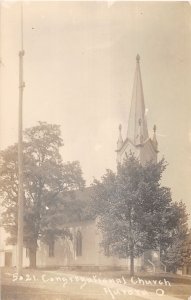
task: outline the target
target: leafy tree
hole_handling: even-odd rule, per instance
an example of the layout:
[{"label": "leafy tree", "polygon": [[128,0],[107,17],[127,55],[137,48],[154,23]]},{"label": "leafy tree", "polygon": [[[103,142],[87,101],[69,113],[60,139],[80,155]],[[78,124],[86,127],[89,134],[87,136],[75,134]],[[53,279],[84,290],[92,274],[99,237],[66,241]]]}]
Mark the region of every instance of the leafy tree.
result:
[{"label": "leafy tree", "polygon": [[168,226],[168,230],[166,236],[166,241],[165,238],[161,244],[161,257],[163,261],[166,265],[168,271],[176,272],[178,268],[182,268],[185,264],[191,263],[191,248],[190,246],[191,242],[189,237],[187,221],[188,215],[186,211],[185,203],[181,202],[179,203],[174,203],[173,208],[173,215],[174,223],[171,218],[171,227]]},{"label": "leafy tree", "polygon": [[[166,162],[162,160],[156,164],[149,162],[144,166],[131,154],[123,163],[118,165],[116,174],[110,170],[102,177],[101,181],[95,180],[93,187],[94,191],[92,199],[92,208],[94,212],[99,218],[98,224],[103,236],[103,240],[101,244],[104,248],[109,247],[110,254],[115,255],[121,258],[130,258],[130,274],[134,275],[134,258],[142,255],[144,251],[152,249],[159,249],[162,245],[166,250],[169,241],[169,237],[172,232],[178,225],[179,220],[175,211],[175,206],[172,201],[171,196],[170,189],[161,185],[162,174],[166,167]],[[179,207],[177,203],[176,212],[179,212]]]},{"label": "leafy tree", "polygon": [[[60,212],[60,203],[63,202],[64,193],[69,191],[78,190],[84,187],[84,181],[82,177],[82,172],[78,161],[63,163],[59,150],[63,145],[60,129],[58,125],[54,125],[39,121],[38,125],[24,131],[24,145],[23,149],[24,163],[24,241],[24,245],[29,249],[30,267],[36,267],[36,253],[38,245],[37,241],[41,239],[48,241],[61,235],[69,234],[68,230],[58,226],[60,222],[64,223],[64,218],[55,218]],[[7,232],[9,232],[10,236],[7,242],[13,244],[17,242],[18,186],[18,170],[17,143],[0,152],[0,191],[4,212],[2,218],[3,225]],[[55,212],[53,213],[50,218],[50,212]]]},{"label": "leafy tree", "polygon": [[[191,264],[191,230],[190,230],[186,237],[185,242],[184,240],[183,246],[181,250],[181,265],[182,267],[187,269]],[[186,270],[186,274],[188,271],[189,270]]]},{"label": "leafy tree", "polygon": [[[51,197],[48,199],[51,201],[47,201],[48,209],[44,212],[43,216],[42,221],[41,240],[48,244],[55,240],[58,237],[63,237],[68,236],[72,241],[73,237],[70,230],[71,227],[74,223],[91,219],[91,216],[89,212],[89,191],[87,187],[85,191],[83,190],[75,190],[63,192],[57,196],[56,201]],[[53,205],[50,204],[53,200]]]}]

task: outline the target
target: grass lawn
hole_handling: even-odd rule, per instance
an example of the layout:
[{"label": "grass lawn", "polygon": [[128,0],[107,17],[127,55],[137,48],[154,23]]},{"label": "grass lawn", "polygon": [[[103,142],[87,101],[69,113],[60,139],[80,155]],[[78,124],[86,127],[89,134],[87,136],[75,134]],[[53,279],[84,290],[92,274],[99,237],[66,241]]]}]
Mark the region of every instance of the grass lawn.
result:
[{"label": "grass lawn", "polygon": [[[148,291],[155,292],[157,288],[161,288],[164,289],[166,295],[170,295],[181,299],[187,300],[189,299],[187,298],[191,296],[191,277],[178,275],[169,273],[159,274],[144,274],[146,273],[135,274],[134,279],[135,277],[135,281],[137,281],[137,277],[146,281],[151,280],[157,280],[158,282],[165,279],[170,282],[171,286],[164,286],[163,284],[162,288],[159,284],[153,286],[138,284],[135,285],[131,283],[131,276],[123,271],[119,271],[111,272],[105,271],[107,272],[97,272],[98,276],[102,278],[115,278],[115,279],[119,278],[124,277],[128,283],[128,285],[137,289],[141,289],[145,288]],[[91,276],[92,273],[90,271],[89,273],[81,271],[77,273],[86,276]],[[72,272],[76,273],[75,271]]]},{"label": "grass lawn", "polygon": [[[96,299],[102,300],[100,299],[106,300],[113,299],[109,296],[107,296],[103,294],[97,294],[92,291],[92,295],[84,295],[76,294],[78,295],[73,295],[70,293],[66,293],[56,292],[44,289],[23,287],[20,286],[15,288],[14,286],[2,286],[2,289],[1,300],[98,300]],[[145,299],[132,295],[134,296],[123,296],[117,298],[115,299],[126,300],[143,300]]]},{"label": "grass lawn", "polygon": [[[101,272],[96,272],[97,276],[101,278],[114,278],[116,279],[124,277],[128,283],[128,285],[137,289],[146,289],[146,290],[151,292],[155,292],[157,288],[161,288],[165,291],[165,295],[169,295],[178,298],[186,300],[191,296],[191,277],[183,276],[178,275],[169,273],[159,274],[148,274],[142,273],[134,275],[135,281],[137,281],[137,277],[144,280],[145,281],[154,280],[161,281],[159,280],[164,281],[164,278],[168,281],[170,282],[171,286],[162,286],[158,284],[156,285],[151,285],[153,286],[147,285],[137,284],[135,285],[131,283],[131,276],[123,271],[117,271],[111,272],[107,271],[103,271]],[[69,273],[77,274],[83,276],[91,276],[93,272],[77,271],[72,271]]]},{"label": "grass lawn", "polygon": [[[68,271],[60,269],[54,270],[35,270],[23,269],[23,276],[21,279],[13,280],[13,274],[17,271],[13,269],[4,269],[2,272],[2,296],[1,300],[38,300],[59,300],[63,299],[70,300],[129,300],[142,300],[151,297],[150,291],[155,294],[152,294],[153,300],[160,299],[165,300],[165,295],[170,295],[176,298],[187,300],[191,293],[191,278],[186,278],[170,274],[151,275],[149,274],[140,274],[133,276],[133,282],[131,277],[125,273],[120,271],[110,272],[96,272],[74,271]],[[164,289],[164,296],[162,297],[155,296],[157,289]],[[165,280],[171,284],[163,285],[160,284]],[[91,280],[94,276],[96,278],[97,282]],[[146,293],[143,297],[142,293]],[[30,277],[31,280],[26,280]],[[122,282],[122,277],[125,282]],[[109,284],[112,282],[114,285]]]}]

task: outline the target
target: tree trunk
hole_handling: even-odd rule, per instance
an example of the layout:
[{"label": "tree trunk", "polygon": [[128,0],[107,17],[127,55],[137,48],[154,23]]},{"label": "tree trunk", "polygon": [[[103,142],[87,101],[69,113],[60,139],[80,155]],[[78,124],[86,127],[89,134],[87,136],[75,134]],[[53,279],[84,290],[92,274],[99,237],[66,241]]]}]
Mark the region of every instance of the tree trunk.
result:
[{"label": "tree trunk", "polygon": [[130,276],[134,276],[134,252],[132,248],[130,256]]},{"label": "tree trunk", "polygon": [[29,254],[30,268],[34,269],[35,267],[36,269],[36,249],[29,249]]},{"label": "tree trunk", "polygon": [[[134,245],[133,236],[132,227],[131,216],[130,219],[130,276],[134,276]],[[132,210],[131,211],[132,213]]]}]

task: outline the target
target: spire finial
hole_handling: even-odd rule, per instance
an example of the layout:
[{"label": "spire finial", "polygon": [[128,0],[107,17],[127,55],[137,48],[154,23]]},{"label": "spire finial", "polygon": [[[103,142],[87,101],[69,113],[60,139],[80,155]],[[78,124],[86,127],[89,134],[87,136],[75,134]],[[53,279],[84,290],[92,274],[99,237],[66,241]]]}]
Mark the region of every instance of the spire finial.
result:
[{"label": "spire finial", "polygon": [[153,128],[154,134],[153,135],[153,139],[152,140],[156,150],[158,149],[158,144],[156,136],[156,125],[154,125]]},{"label": "spire finial", "polygon": [[119,128],[119,135],[117,143],[117,150],[120,150],[123,145],[123,140],[121,130],[122,130],[122,126],[120,123]]},{"label": "spire finial", "polygon": [[138,54],[137,53],[136,60],[138,64],[140,60],[140,55]]}]

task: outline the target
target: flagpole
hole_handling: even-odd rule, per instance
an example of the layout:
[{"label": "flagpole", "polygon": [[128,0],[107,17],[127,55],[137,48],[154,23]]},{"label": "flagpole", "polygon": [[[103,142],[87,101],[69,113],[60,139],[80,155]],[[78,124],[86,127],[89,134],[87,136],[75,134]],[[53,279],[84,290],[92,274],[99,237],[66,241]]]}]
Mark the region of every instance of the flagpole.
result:
[{"label": "flagpole", "polygon": [[25,85],[23,79],[23,59],[24,55],[23,40],[23,4],[21,1],[21,15],[20,13],[21,21],[20,23],[21,27],[21,47],[19,53],[19,112],[18,133],[18,177],[19,181],[18,196],[18,230],[17,251],[17,271],[20,275],[21,274],[23,265],[23,195],[24,197],[23,190],[23,92]]}]

